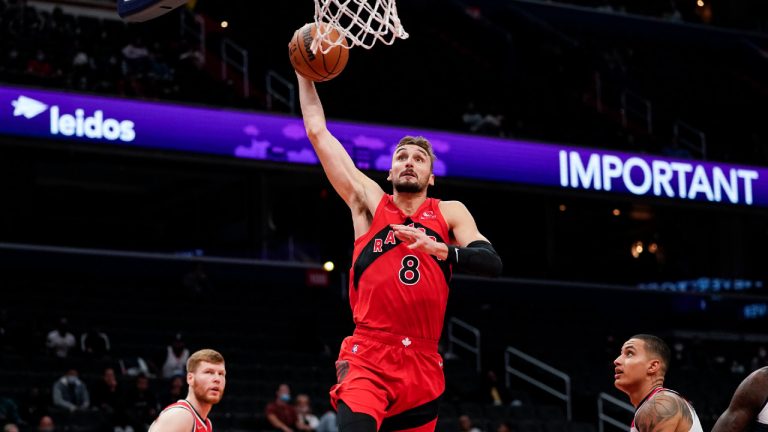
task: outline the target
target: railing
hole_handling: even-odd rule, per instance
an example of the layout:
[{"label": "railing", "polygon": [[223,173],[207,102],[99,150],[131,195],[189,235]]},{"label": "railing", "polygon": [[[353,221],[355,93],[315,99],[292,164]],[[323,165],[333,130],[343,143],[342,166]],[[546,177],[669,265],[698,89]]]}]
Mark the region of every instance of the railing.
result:
[{"label": "railing", "polygon": [[[449,320],[448,329],[448,352],[454,355],[454,345],[461,347],[475,355],[476,370],[479,374],[481,371],[481,364],[480,341],[481,338],[480,331],[476,328],[457,318],[453,317]],[[455,327],[459,327],[471,333],[474,337],[474,344],[464,341],[455,334]]]},{"label": "railing", "polygon": [[652,106],[649,100],[640,96],[633,92],[628,90],[624,90],[621,95],[621,111],[622,125],[626,128],[636,118],[639,125],[644,125],[648,134],[653,134],[652,115]]},{"label": "railing", "polygon": [[[505,374],[506,386],[510,388],[510,375],[514,375],[550,394],[565,402],[567,419],[570,421],[572,417],[571,380],[569,375],[513,347],[507,347],[505,354]],[[516,357],[525,361],[557,378],[562,379],[564,383],[564,391],[557,390],[533,377],[511,366],[510,361],[512,357]]]},{"label": "railing", "polygon": [[[282,103],[289,108],[290,114],[295,114],[295,85],[290,81],[284,78],[273,70],[268,70],[266,77],[266,87],[267,93],[266,100],[267,108],[271,110],[273,107],[273,103],[275,100]],[[280,91],[279,87],[282,87],[286,91],[287,95]]]},{"label": "railing", "polygon": [[242,48],[226,37],[221,42],[221,76],[222,80],[226,81],[228,77],[228,67],[231,67],[241,72],[243,79],[243,97],[247,99],[250,95],[249,70],[248,51]]},{"label": "railing", "polygon": [[605,402],[619,408],[626,410],[633,414],[635,410],[633,406],[606,393],[601,392],[598,397],[597,403],[598,407],[598,432],[604,432],[605,422],[620,429],[627,430],[628,426],[628,422],[623,422],[605,413]]},{"label": "railing", "polygon": [[706,134],[700,130],[689,125],[679,120],[677,120],[673,125],[674,142],[686,149],[692,150],[700,157],[705,160],[707,159],[707,151]]},{"label": "railing", "polygon": [[196,41],[199,50],[203,57],[206,58],[207,49],[206,44],[206,36],[204,19],[200,15],[194,14],[185,8],[181,8],[184,10],[180,14],[180,35],[183,40],[190,37]]}]

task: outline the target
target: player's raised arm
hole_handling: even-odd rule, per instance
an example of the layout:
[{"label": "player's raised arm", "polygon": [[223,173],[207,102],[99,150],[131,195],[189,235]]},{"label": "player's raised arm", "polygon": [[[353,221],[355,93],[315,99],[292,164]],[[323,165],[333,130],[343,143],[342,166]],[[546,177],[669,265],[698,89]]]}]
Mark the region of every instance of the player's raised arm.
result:
[{"label": "player's raised arm", "polygon": [[718,419],[711,432],[742,432],[746,431],[757,416],[758,412],[765,402],[766,386],[768,386],[768,369],[762,369],[754,372],[743,381],[737,388],[727,409]]},{"label": "player's raised arm", "polygon": [[381,187],[357,168],[352,159],[341,144],[330,132],[327,128],[323,108],[313,82],[297,74],[301,108],[307,135],[311,142],[327,176],[336,191],[352,210],[363,207],[373,211],[384,193]]}]

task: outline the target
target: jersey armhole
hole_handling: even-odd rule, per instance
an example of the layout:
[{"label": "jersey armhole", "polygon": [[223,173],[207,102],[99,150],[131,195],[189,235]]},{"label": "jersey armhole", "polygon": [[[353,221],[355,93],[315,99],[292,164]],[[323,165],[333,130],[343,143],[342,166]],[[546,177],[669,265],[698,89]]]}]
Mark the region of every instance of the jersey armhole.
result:
[{"label": "jersey armhole", "polygon": [[[372,221],[376,219],[379,214],[383,211],[383,209],[390,200],[390,194],[384,193],[382,197],[377,206],[372,218]],[[354,240],[353,246],[356,246],[365,239],[367,238],[373,228],[372,222],[371,225],[366,232],[361,235]]]}]

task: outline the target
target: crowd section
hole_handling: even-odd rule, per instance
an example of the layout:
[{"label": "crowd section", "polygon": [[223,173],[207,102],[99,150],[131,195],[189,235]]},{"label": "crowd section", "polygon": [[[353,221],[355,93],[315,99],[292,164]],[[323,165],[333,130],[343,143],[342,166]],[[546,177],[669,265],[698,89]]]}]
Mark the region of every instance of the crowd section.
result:
[{"label": "crowd section", "polygon": [[[322,87],[335,96],[324,98],[329,116],[378,123],[407,125],[675,156],[755,164],[768,162],[768,134],[753,108],[766,105],[765,55],[768,39],[761,31],[765,23],[740,23],[759,15],[760,2],[739,9],[725,4],[704,2],[714,16],[712,24],[703,26],[701,8],[683,1],[632,2],[612,1],[570,2],[589,7],[572,10],[556,2],[507,2],[454,0],[445,4],[432,0],[399,5],[411,38],[388,47],[354,49],[345,74]],[[284,49],[292,31],[312,13],[288,2],[259,5],[258,11],[198,1],[197,12],[203,14],[207,41],[204,47],[194,32],[182,31],[179,15],[192,13],[184,8],[160,19],[137,25],[68,13],[59,8],[43,11],[18,0],[1,0],[0,5],[0,81],[133,97],[155,98],[253,109],[287,111],[289,106],[268,98],[265,76],[272,71],[292,82],[293,74]],[[246,99],[241,73],[230,65],[223,81],[221,42],[226,38],[248,51],[250,88]],[[397,65],[412,65],[431,82],[428,86],[412,86],[416,71]],[[219,19],[230,21],[227,29],[218,28]],[[725,30],[718,22],[736,23]]]},{"label": "crowd section", "polygon": [[[339,344],[351,330],[346,301],[337,295],[337,287],[307,286],[301,270],[261,267],[249,275],[223,265],[207,265],[172,276],[188,264],[153,265],[143,272],[133,263],[112,264],[98,276],[62,271],[56,281],[40,276],[3,276],[6,291],[0,321],[0,424],[26,431],[145,431],[163,407],[186,396],[185,361],[193,350],[214,346],[226,356],[227,387],[222,401],[210,414],[217,431],[335,432],[335,415],[329,404],[328,390],[335,381],[333,364]],[[713,331],[700,313],[679,312],[689,296],[646,293],[617,293],[598,289],[564,295],[568,288],[553,286],[522,292],[522,287],[461,281],[454,288],[448,316],[460,317],[477,326],[483,335],[481,371],[476,370],[474,357],[443,339],[439,349],[444,358],[447,388],[440,407],[439,432],[595,432],[596,426],[595,400],[601,391],[623,398],[612,386],[612,364],[624,339],[632,334],[633,326],[627,321],[607,326],[618,314],[598,299],[608,296],[615,302],[633,301],[640,308],[653,304],[661,315],[678,315],[653,324],[674,350],[667,384],[692,400],[705,426],[711,426],[724,409],[737,383],[753,370],[768,364],[767,343],[731,327]],[[503,349],[512,345],[571,375],[573,418],[568,420],[565,403],[518,379],[506,380]],[[120,280],[103,274],[122,265],[138,273]],[[575,295],[592,304],[580,312],[567,305]],[[206,284],[190,284],[189,273],[206,273]],[[709,319],[723,323],[725,318],[713,314]],[[89,267],[85,260],[76,266]]]}]

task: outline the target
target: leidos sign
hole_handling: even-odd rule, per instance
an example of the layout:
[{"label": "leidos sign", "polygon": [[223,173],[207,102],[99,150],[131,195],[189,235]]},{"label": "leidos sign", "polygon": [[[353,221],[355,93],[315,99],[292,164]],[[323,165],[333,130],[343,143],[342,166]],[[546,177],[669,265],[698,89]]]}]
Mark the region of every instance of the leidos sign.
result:
[{"label": "leidos sign", "polygon": [[[768,208],[768,169],[696,160],[677,159],[612,151],[603,151],[510,139],[503,139],[402,127],[334,121],[328,121],[329,128],[348,150],[358,168],[385,171],[390,168],[393,146],[405,135],[424,135],[430,139],[437,155],[434,170],[437,176],[511,183],[556,189],[566,194],[577,189],[603,194],[615,194]],[[138,147],[207,154],[293,164],[319,164],[300,117],[197,107],[6,86],[0,86],[0,135],[29,137],[51,141],[65,141],[101,145]]]},{"label": "leidos sign", "polygon": [[105,118],[104,112],[97,109],[87,116],[85,108],[76,108],[73,114],[61,112],[60,106],[54,105],[49,107],[45,103],[32,98],[21,95],[11,103],[14,109],[13,117],[23,117],[28,120],[38,116],[49,109],[50,127],[51,136],[62,135],[66,137],[75,137],[93,139],[104,139],[112,141],[132,142],[136,137],[134,121],[126,120],[121,121],[111,118]]}]

